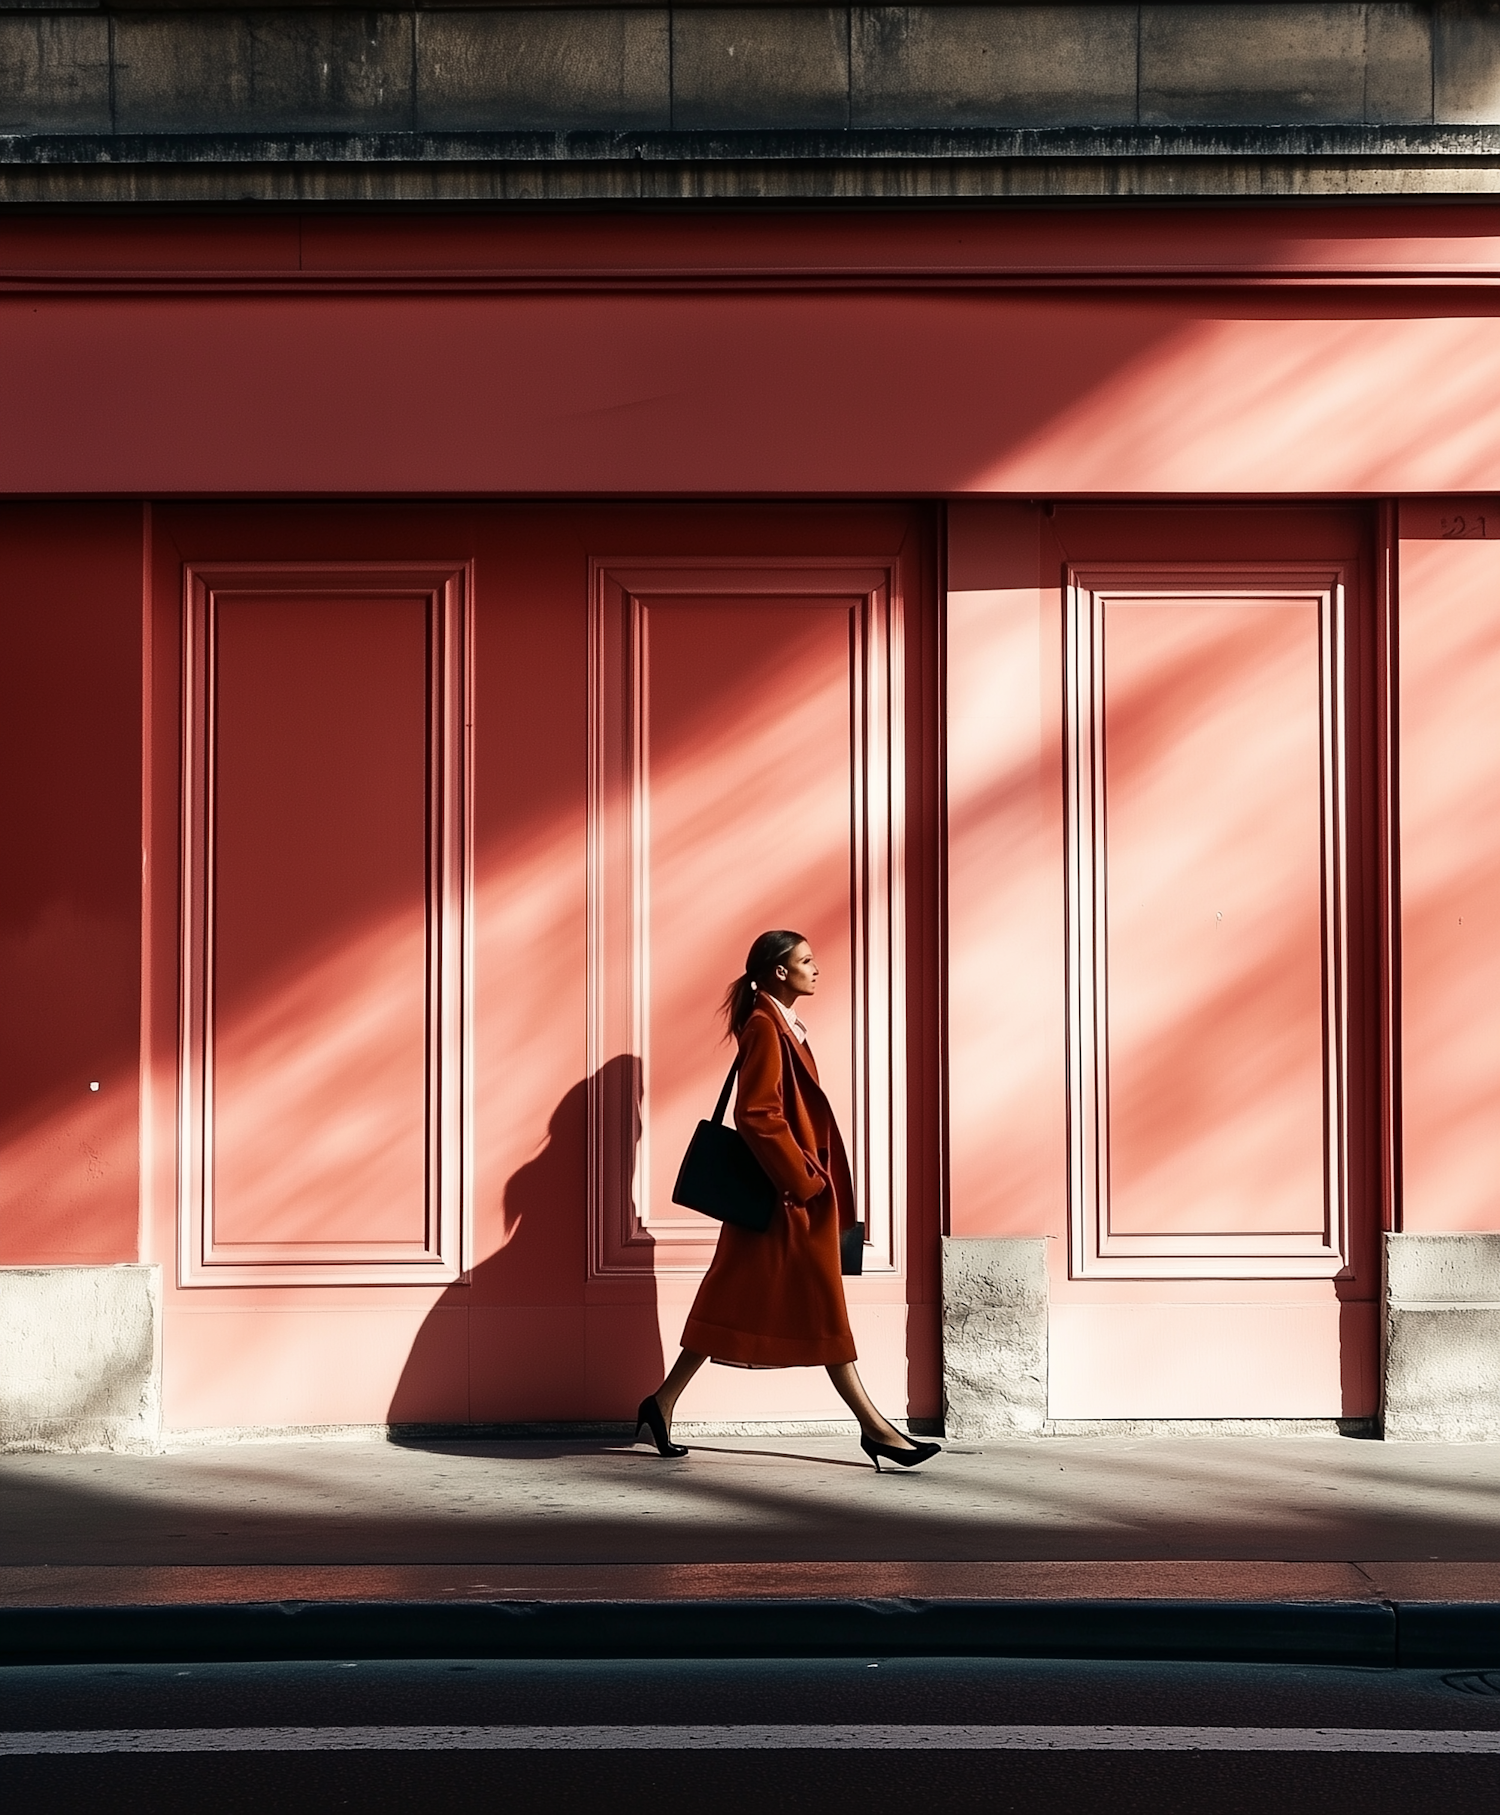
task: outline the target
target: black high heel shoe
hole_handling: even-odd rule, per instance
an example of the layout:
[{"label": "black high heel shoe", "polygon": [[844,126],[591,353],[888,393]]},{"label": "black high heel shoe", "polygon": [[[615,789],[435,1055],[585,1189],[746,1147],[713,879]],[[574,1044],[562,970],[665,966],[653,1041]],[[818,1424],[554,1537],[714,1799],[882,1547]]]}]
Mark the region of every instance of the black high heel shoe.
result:
[{"label": "black high heel shoe", "polygon": [[639,1441],[642,1428],[648,1428],[659,1453],[662,1457],[682,1457],[688,1453],[687,1447],[670,1442],[667,1426],[654,1394],[643,1400],[639,1407],[633,1441]]},{"label": "black high heel shoe", "polygon": [[912,1439],[913,1447],[908,1449],[880,1443],[867,1436],[861,1435],[861,1447],[874,1464],[877,1472],[881,1472],[881,1458],[885,1459],[905,1468],[914,1467],[940,1453],[941,1446],[933,1442],[918,1442]]}]

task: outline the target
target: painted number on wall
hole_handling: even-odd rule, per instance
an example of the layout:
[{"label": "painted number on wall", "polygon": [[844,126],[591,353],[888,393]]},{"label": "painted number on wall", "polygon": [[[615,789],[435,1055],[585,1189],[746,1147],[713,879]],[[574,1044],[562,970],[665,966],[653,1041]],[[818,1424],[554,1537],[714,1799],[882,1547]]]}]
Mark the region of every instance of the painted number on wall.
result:
[{"label": "painted number on wall", "polygon": [[1442,539],[1488,539],[1487,518],[1481,515],[1441,517],[1440,530]]}]

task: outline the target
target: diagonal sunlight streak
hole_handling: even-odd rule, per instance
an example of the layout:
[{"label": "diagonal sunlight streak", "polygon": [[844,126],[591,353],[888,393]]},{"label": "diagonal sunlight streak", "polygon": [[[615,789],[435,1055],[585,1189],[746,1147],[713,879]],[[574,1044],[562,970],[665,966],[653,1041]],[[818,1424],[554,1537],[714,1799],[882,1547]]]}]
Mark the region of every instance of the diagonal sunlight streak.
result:
[{"label": "diagonal sunlight streak", "polygon": [[[425,913],[419,908],[397,909],[263,981],[254,1008],[226,1018],[218,1042],[235,1054],[236,1089],[217,1100],[217,1120],[235,1134],[241,1155],[237,1220],[280,1239],[420,1240],[421,1177],[407,1181],[417,1220],[378,1231],[368,1222],[371,1208],[389,1200],[388,1161],[404,1141],[406,1129],[383,1124],[378,1113],[383,1071],[420,1092],[423,1079],[409,1077],[411,979],[423,976],[426,947]],[[517,951],[556,952],[555,929],[574,908],[578,889],[566,832],[537,838],[530,849],[508,861],[486,860],[474,896],[476,970],[485,978],[494,968],[507,972],[502,1043],[481,1036],[475,1043],[477,1133],[530,1127],[538,1147],[545,1141],[557,1066],[531,1061],[553,1053],[548,1005],[570,968],[566,951],[525,971],[505,963]],[[285,1129],[289,1117],[299,1138],[291,1145],[268,1137],[267,1129]],[[476,1160],[482,1178],[498,1157],[487,1140]],[[489,1114],[503,1087],[507,1115]],[[345,1085],[352,1075],[364,1085],[352,1098]]]},{"label": "diagonal sunlight streak", "polygon": [[[372,1067],[401,1075],[408,1058],[411,978],[424,975],[426,932],[423,907],[398,907],[262,979],[254,1007],[225,1018],[218,1039],[235,1053],[237,1089],[217,1103],[217,1118],[239,1133],[247,1225],[276,1231],[276,1239],[414,1239],[421,1224],[371,1230],[369,1208],[387,1198],[390,1150],[404,1132],[384,1127],[367,1105],[382,1092],[363,1089],[350,1107],[345,1081]],[[504,1004],[493,1024],[482,1016],[475,1053],[479,1178],[527,1157],[545,1142],[548,1117],[562,1093],[551,1008],[560,986],[577,975],[573,955],[555,933],[579,907],[578,846],[568,825],[534,834],[519,850],[493,850],[481,861],[474,893],[475,968],[480,992],[498,972],[504,979]],[[290,1146],[266,1136],[290,1115],[300,1138]],[[516,953],[543,954],[535,965],[516,965]],[[421,1206],[422,1181],[409,1181]],[[502,1100],[506,1114],[490,1112]]]},{"label": "diagonal sunlight streak", "polygon": [[[410,1044],[410,979],[423,973],[425,939],[423,909],[398,907],[262,978],[253,1007],[223,1016],[219,1047],[233,1056],[236,1088],[217,1103],[219,1125],[241,1154],[236,1225],[255,1229],[257,1240],[412,1240],[421,1230],[411,1219],[371,1227],[370,1208],[391,1202],[390,1171],[401,1137],[371,1107],[389,1096],[388,1075],[399,1085]],[[477,859],[474,895],[476,1174],[480,1192],[498,1199],[497,1180],[544,1146],[551,1111],[582,1068],[582,1024],[573,1059],[559,1059],[556,1003],[576,993],[579,957],[559,930],[581,917],[581,818],[491,846]],[[779,686],[775,713],[694,733],[691,757],[658,770],[652,790],[657,826],[669,828],[662,868],[673,894],[686,904],[712,901],[723,885],[714,832],[739,777],[757,774],[773,799],[797,802],[792,865],[785,861],[787,831],[772,814],[755,823],[738,859],[742,874],[780,871],[779,896],[795,895],[810,926],[847,912],[850,825],[847,784],[808,795],[807,754],[826,744],[830,717],[848,742],[848,679],[817,676]],[[690,965],[683,980],[661,979],[663,1011],[682,1028],[700,1027],[712,1054],[721,1031],[713,1020],[718,995],[776,898],[733,900],[736,943],[704,954],[714,987],[707,997]],[[828,1040],[825,1066],[847,1103],[848,1063]],[[677,1113],[703,1114],[700,1087],[688,1079]],[[272,1139],[267,1131],[290,1128],[297,1140]],[[362,1080],[352,1104],[346,1100],[351,1076]],[[502,1226],[498,1246],[516,1232]],[[420,1180],[407,1196],[420,1202]]]},{"label": "diagonal sunlight streak", "polygon": [[1317,603],[1206,602],[1161,604],[1137,601],[1110,608],[1105,764],[1109,806],[1108,857],[1110,1228],[1116,1233],[1322,1231],[1324,1225],[1321,772]]},{"label": "diagonal sunlight streak", "polygon": [[425,1095],[423,1003],[427,941],[424,910],[398,911],[259,991],[253,1007],[225,1017],[214,1039],[217,1076],[233,1078],[232,1088],[218,1090],[214,1107],[214,1154],[233,1154],[233,1191],[226,1204],[215,1197],[215,1248],[232,1248],[236,1241],[287,1244],[313,1242],[422,1245],[426,1236],[424,1144]]},{"label": "diagonal sunlight streak", "polygon": [[1488,316],[1278,320],[1246,313],[1181,323],[1165,331],[974,474],[973,491],[1119,493],[1125,473],[1143,490],[1181,494],[1465,490],[1492,488],[1500,463],[1500,418],[1472,407],[1473,398],[1500,390],[1500,341]]},{"label": "diagonal sunlight streak", "polygon": [[680,1216],[668,1202],[678,1160],[697,1122],[717,1094],[723,1071],[723,1029],[714,1011],[751,938],[767,926],[794,926],[809,937],[828,981],[806,1012],[824,1083],[843,1129],[851,1129],[852,953],[852,737],[847,604],[789,613],[778,604],[780,664],[773,686],[762,684],[741,695],[700,679],[701,707],[680,712],[676,700],[693,697],[683,673],[663,673],[663,646],[683,669],[716,643],[721,661],[765,638],[765,610],[654,607],[648,775],[649,975],[645,1064],[648,1219],[652,1213]]},{"label": "diagonal sunlight streak", "polygon": [[[405,1419],[454,1400],[460,1373],[500,1369],[518,1383],[497,1396],[493,1383],[470,1389],[509,1417],[513,1400],[536,1392],[534,1347],[548,1315],[576,1346],[556,1415],[615,1393],[598,1374],[604,1342],[616,1348],[616,1374],[642,1368],[681,1313],[678,1302],[642,1298],[600,1320],[584,1301],[584,1089],[588,1071],[587,834],[583,787],[540,812],[502,796],[504,747],[481,734],[476,759],[477,844],[472,888],[472,1130],[475,1284],[458,1291],[420,1285],[350,1304],[331,1322],[314,1301],[276,1305],[277,1316],[239,1315],[214,1338],[174,1305],[182,1375],[168,1423],[212,1427],[224,1421],[220,1403],[296,1404],[310,1422],[349,1419],[379,1398]],[[649,1115],[663,1169],[674,1166],[694,1122],[710,1108],[725,1066],[717,999],[763,924],[797,924],[816,941],[826,977],[810,1022],[821,1068],[844,1127],[850,1127],[852,767],[850,600],[832,599],[823,610],[788,612],[772,691],[761,674],[729,663],[718,685],[690,687],[670,737],[656,739],[649,793],[656,907],[670,896],[682,940],[657,952],[653,1015],[667,1032]],[[219,1134],[241,1154],[237,1209],[218,1237],[357,1247],[420,1240],[426,1187],[410,1173],[412,1112],[391,1113],[404,1099],[420,1115],[424,1063],[412,985],[426,974],[423,904],[400,899],[336,937],[264,971],[223,1010],[215,1038],[235,1088],[218,1093]],[[877,1378],[906,1368],[906,1307],[894,1302],[866,1315]],[[761,1377],[716,1378],[700,1408],[708,1416],[768,1387]],[[821,1374],[786,1401],[800,1418],[837,1410]],[[656,1179],[651,1208],[665,1208],[671,1179]],[[315,1386],[336,1353],[351,1363]]]}]

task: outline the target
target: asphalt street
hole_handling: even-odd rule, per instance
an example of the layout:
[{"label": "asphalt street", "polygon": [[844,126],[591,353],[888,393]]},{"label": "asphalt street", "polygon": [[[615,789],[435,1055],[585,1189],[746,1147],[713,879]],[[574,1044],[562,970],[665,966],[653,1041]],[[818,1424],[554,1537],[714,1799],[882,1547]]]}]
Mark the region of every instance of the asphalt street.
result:
[{"label": "asphalt street", "polygon": [[[1500,1808],[1500,1670],[1445,1673],[1316,1668],[967,1660],[855,1660],[655,1663],[437,1662],[15,1668],[0,1671],[0,1800],[13,1809],[115,1811],[492,1810],[584,1811],[648,1805],[663,1815],[907,1810],[934,1799],[946,1810],[1057,1811],[1316,1811],[1358,1807],[1363,1815],[1439,1807],[1456,1815]],[[83,1749],[103,1745],[149,1746],[125,1753]]]}]

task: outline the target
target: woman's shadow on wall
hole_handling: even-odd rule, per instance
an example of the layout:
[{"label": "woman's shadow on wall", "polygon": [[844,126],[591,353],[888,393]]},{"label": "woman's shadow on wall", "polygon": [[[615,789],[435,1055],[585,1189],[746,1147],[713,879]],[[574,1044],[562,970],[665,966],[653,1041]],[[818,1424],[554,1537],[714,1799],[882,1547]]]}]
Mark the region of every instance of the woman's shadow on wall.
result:
[{"label": "woman's shadow on wall", "polygon": [[[557,1103],[538,1151],[508,1177],[498,1210],[484,1199],[485,1179],[476,1181],[475,1240],[481,1251],[467,1282],[449,1287],[422,1322],[391,1400],[388,1419],[392,1426],[535,1426],[625,1423],[662,1377],[664,1365],[654,1273],[644,1268],[636,1280],[591,1283],[588,1183],[590,1079],[584,1078]],[[626,1054],[609,1059],[593,1077],[601,1103],[619,1105],[621,1161],[634,1173],[641,1132],[642,1068],[638,1056]]]}]

